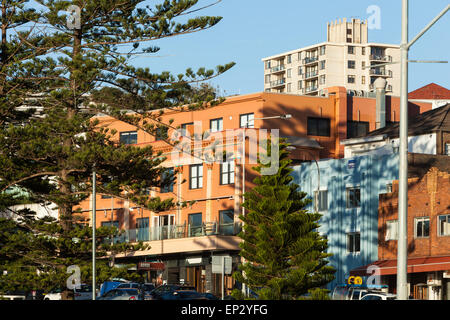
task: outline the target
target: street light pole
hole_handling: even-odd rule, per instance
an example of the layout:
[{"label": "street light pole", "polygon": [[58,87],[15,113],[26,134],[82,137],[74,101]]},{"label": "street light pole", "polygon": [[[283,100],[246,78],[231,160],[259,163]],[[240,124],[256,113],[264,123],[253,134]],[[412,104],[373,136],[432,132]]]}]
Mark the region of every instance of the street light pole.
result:
[{"label": "street light pole", "polygon": [[93,166],[92,179],[92,300],[96,300],[96,174],[95,165]]},{"label": "street light pole", "polygon": [[409,295],[408,293],[407,272],[407,227],[408,205],[408,52],[410,47],[448,11],[450,10],[450,4],[445,8],[416,36],[408,43],[408,14],[409,0],[402,0],[402,38],[400,48],[401,79],[400,100],[400,127],[399,138],[400,142],[399,155],[399,185],[398,208],[398,226],[399,230],[397,252],[397,298],[400,300],[407,300]]}]

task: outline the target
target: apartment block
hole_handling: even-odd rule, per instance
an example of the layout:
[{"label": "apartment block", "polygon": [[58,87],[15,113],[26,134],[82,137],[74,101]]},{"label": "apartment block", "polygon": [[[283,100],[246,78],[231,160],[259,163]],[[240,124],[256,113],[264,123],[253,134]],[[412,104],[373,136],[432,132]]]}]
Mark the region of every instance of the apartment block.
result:
[{"label": "apartment block", "polygon": [[398,62],[400,57],[399,45],[394,45],[368,42],[368,29],[367,22],[356,19],[349,20],[345,19],[327,24],[327,41],[317,44],[263,58],[264,66],[264,92],[270,92],[287,93],[305,95],[323,96],[328,94],[327,87],[342,86],[346,88],[350,94],[357,96],[372,96],[375,90],[374,82],[379,76],[387,80],[386,91],[388,95],[398,96],[400,88],[400,64],[381,65],[390,62]]}]

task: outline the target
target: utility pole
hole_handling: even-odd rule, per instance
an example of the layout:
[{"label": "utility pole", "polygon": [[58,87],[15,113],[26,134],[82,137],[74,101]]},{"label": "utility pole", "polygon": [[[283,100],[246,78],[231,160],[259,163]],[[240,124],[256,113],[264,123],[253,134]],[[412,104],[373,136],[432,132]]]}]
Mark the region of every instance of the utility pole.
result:
[{"label": "utility pole", "polygon": [[92,177],[92,300],[96,300],[96,174],[95,165],[93,166]]},{"label": "utility pole", "polygon": [[400,130],[399,137],[400,141],[399,156],[399,185],[398,208],[398,225],[399,231],[397,253],[397,298],[400,300],[407,300],[409,295],[408,293],[407,272],[407,258],[408,254],[407,249],[408,242],[407,237],[408,196],[408,56],[409,48],[429,29],[450,9],[450,4],[442,11],[412,40],[408,43],[408,14],[409,0],[402,0],[402,38],[400,47],[401,65],[401,79],[400,102]]}]

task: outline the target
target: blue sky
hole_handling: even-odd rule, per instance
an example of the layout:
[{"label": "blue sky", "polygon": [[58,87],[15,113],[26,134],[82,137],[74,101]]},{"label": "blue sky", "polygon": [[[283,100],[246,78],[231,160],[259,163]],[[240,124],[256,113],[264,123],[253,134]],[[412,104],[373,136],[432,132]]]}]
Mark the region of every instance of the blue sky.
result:
[{"label": "blue sky", "polygon": [[[195,69],[199,67],[213,68],[217,65],[235,61],[236,66],[210,83],[218,87],[224,95],[253,93],[263,91],[263,67],[262,58],[287,51],[326,41],[326,23],[341,18],[353,18],[367,19],[371,15],[366,12],[369,6],[376,5],[381,9],[381,30],[369,29],[369,42],[400,44],[401,38],[401,0],[240,0],[223,0],[216,5],[197,13],[203,15],[223,16],[222,21],[213,28],[193,34],[161,40],[152,44],[162,48],[155,56],[142,57],[133,62],[137,65],[148,67],[155,72],[166,70],[176,74],[190,67]],[[433,60],[450,60],[450,11],[434,25],[410,50],[410,59]],[[432,82],[450,89],[450,64],[409,63],[409,92]],[[409,40],[419,32],[442,10],[449,4],[449,0],[410,0],[409,21]],[[210,4],[217,0],[199,0],[198,6]]]}]

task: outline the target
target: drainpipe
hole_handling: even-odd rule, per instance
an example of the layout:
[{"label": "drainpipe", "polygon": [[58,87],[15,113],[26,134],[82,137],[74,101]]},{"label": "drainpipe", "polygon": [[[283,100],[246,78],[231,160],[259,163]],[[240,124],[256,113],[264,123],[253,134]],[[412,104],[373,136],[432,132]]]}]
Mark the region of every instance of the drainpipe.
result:
[{"label": "drainpipe", "polygon": [[380,77],[375,80],[374,84],[376,91],[376,129],[382,128],[386,126],[386,101],[385,94],[386,80]]}]

